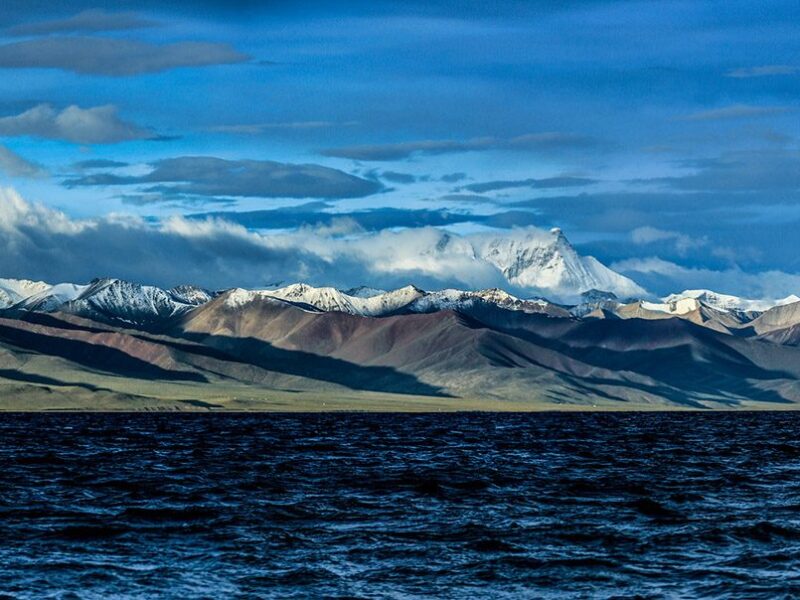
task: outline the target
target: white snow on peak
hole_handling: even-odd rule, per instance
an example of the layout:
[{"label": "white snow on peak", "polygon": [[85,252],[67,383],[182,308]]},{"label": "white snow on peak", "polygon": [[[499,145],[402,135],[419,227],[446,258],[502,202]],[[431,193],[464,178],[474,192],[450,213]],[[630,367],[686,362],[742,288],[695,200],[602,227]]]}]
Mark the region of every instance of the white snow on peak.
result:
[{"label": "white snow on peak", "polygon": [[410,312],[433,312],[441,310],[455,310],[471,307],[477,302],[486,302],[506,309],[532,313],[541,313],[549,304],[546,300],[541,299],[523,300],[497,288],[491,288],[486,290],[470,291],[451,289],[447,289],[439,291],[429,292],[412,303],[409,307]]},{"label": "white snow on peak", "polygon": [[0,278],[0,308],[8,308],[34,295],[44,292],[52,287],[50,284],[40,281],[34,281],[22,279],[12,279]]},{"label": "white snow on peak", "polygon": [[58,310],[90,318],[117,321],[136,324],[145,324],[182,314],[207,301],[211,296],[206,292],[202,292],[197,288],[184,286],[173,290],[165,290],[158,287],[139,284],[117,279],[98,279],[85,286],[80,295],[58,307]]},{"label": "white snow on peak", "polygon": [[657,303],[646,301],[641,301],[641,307],[646,310],[677,315],[685,315],[700,308],[701,304],[696,298],[676,298],[674,299],[665,299],[665,302]]},{"label": "white snow on peak", "polygon": [[180,285],[170,289],[169,292],[173,299],[184,304],[196,306],[206,303],[212,299],[214,295],[205,289],[190,285]]},{"label": "white snow on peak", "polygon": [[355,315],[368,316],[377,316],[389,314],[406,306],[425,293],[413,286],[407,286],[393,291],[380,293],[376,295],[357,296],[348,294],[332,287],[315,287],[300,283],[273,290],[258,290],[250,291],[239,289],[229,292],[226,298],[226,305],[233,307],[241,306],[257,299],[270,298],[292,303],[301,307],[308,306],[326,312],[343,312]]},{"label": "white snow on peak", "polygon": [[561,229],[555,228],[548,232],[537,230],[523,230],[500,236],[480,236],[476,238],[475,249],[476,255],[497,267],[509,282],[518,287],[541,290],[547,295],[564,298],[574,298],[589,290],[601,290],[613,293],[620,297],[644,296],[646,292],[632,280],[610,269],[591,256],[580,256],[568,241]]},{"label": "white snow on peak", "polygon": [[42,312],[64,311],[83,316],[111,318],[134,323],[176,315],[208,301],[212,296],[209,292],[192,286],[180,286],[167,291],[157,287],[136,284],[117,279],[97,279],[87,285],[64,283],[54,285],[26,280],[0,279],[0,308],[11,308]]},{"label": "white snow on peak", "polygon": [[431,292],[427,292],[413,286],[408,286],[392,291],[379,293],[363,297],[352,295],[331,287],[315,287],[300,283],[273,290],[252,290],[236,289],[228,292],[225,298],[226,307],[237,308],[259,299],[278,300],[296,305],[300,308],[311,308],[325,312],[343,312],[355,315],[376,317],[394,314],[400,311],[415,312],[433,312],[441,310],[465,308],[472,306],[477,302],[486,302],[506,309],[539,313],[544,312],[551,303],[542,299],[523,300],[497,288],[474,291],[450,289]]},{"label": "white snow on peak", "polygon": [[390,313],[407,305],[422,295],[422,291],[412,286],[407,286],[399,289],[374,296],[363,297],[351,296],[334,288],[328,287],[316,288],[303,284],[294,284],[269,293],[275,297],[288,301],[305,303],[324,311],[336,311],[365,316],[376,316]]},{"label": "white snow on peak", "polygon": [[[498,265],[505,265],[504,274],[522,288],[532,287],[563,291],[586,288],[582,304],[572,308],[573,315],[582,316],[597,307],[613,309],[621,304],[614,295],[635,296],[640,289],[636,284],[608,269],[592,258],[578,256],[559,229],[548,232],[524,230],[520,235],[500,238],[483,237],[479,243],[465,248],[465,239],[444,234],[434,251],[476,252]],[[40,281],[0,279],[0,307],[45,312],[62,311],[92,318],[109,319],[132,323],[148,323],[182,314],[211,300],[215,294],[194,286],[179,286],[168,290],[115,279],[98,279],[87,285],[64,283],[53,285]],[[560,314],[565,308],[540,298],[521,299],[497,287],[474,291],[455,289],[427,292],[411,285],[390,292],[364,286],[343,291],[332,287],[314,287],[301,282],[276,289],[247,290],[239,288],[228,291],[224,297],[226,306],[238,308],[258,299],[291,304],[309,311],[340,312],[363,316],[376,317],[401,313],[467,309],[484,303],[511,310],[533,313]],[[771,308],[800,302],[798,294],[779,299],[750,299],[699,288],[667,296],[658,301],[640,300],[641,309],[681,316],[706,307],[722,312],[749,313],[750,318]]]},{"label": "white snow on peak", "polygon": [[[722,294],[704,289],[697,289],[693,290],[686,290],[678,294],[672,294],[662,299],[665,304],[671,307],[689,307],[693,302],[697,305],[701,304],[715,309],[722,312],[762,312],[776,306],[791,304],[800,301],[800,297],[793,295],[780,299],[748,299],[732,295]],[[667,310],[676,314],[684,314],[675,310]],[[697,306],[684,311],[694,310]]]},{"label": "white snow on peak", "polygon": [[366,286],[360,286],[358,287],[349,289],[344,291],[344,293],[350,296],[360,298],[368,298],[388,293],[386,290],[379,289]]},{"label": "white snow on peak", "polygon": [[74,300],[84,293],[89,286],[69,283],[62,283],[48,287],[44,290],[28,297],[17,304],[18,308],[43,312],[48,312],[57,310],[61,305]]},{"label": "white snow on peak", "polygon": [[234,288],[227,291],[224,296],[224,305],[229,308],[234,309],[241,307],[250,303],[262,296],[266,294],[265,292],[248,290],[241,288]]}]

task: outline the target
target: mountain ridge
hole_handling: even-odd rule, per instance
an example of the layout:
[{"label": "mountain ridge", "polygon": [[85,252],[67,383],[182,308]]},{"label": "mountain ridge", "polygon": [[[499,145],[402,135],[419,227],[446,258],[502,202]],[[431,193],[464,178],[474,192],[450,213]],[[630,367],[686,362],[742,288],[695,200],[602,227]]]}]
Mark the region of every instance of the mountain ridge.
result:
[{"label": "mountain ridge", "polygon": [[110,278],[99,278],[87,284],[62,283],[53,285],[25,280],[0,279],[7,296],[14,295],[16,301],[0,309],[10,311],[62,312],[119,325],[136,325],[155,324],[178,316],[210,301],[221,294],[231,292],[227,301],[234,304],[245,304],[257,298],[267,297],[310,310],[325,312],[342,312],[367,317],[383,317],[401,313],[435,312],[448,309],[466,311],[477,304],[489,304],[508,310],[584,319],[603,318],[607,316],[650,319],[679,318],[724,325],[725,329],[740,329],[744,333],[759,335],[800,323],[800,299],[794,295],[775,300],[755,300],[703,290],[690,290],[666,296],[660,300],[646,299],[619,300],[614,293],[597,290],[586,291],[578,304],[564,304],[540,297],[520,298],[499,288],[476,290],[443,289],[427,290],[411,285],[388,291],[364,287],[343,291],[333,287],[316,287],[302,282],[282,287],[250,290],[235,288],[231,290],[211,291],[193,285],[182,285],[167,289]]},{"label": "mountain ridge", "polygon": [[404,406],[405,398],[424,398],[428,406],[508,406],[557,408],[604,406],[608,408],[653,407],[714,408],[800,406],[800,302],[776,305],[763,312],[737,310],[728,296],[719,307],[719,296],[696,294],[630,302],[598,290],[585,293],[582,304],[563,305],[540,298],[519,298],[501,289],[427,291],[411,285],[391,291],[360,288],[353,295],[337,289],[295,284],[276,289],[209,291],[188,285],[165,289],[112,279],[99,279],[84,285],[5,282],[8,288],[31,296],[0,312],[0,408],[4,394],[28,394],[32,398],[96,398],[106,406],[116,398],[133,405],[161,406],[165,394],[176,402],[199,402],[221,407],[262,406],[266,398],[282,397],[281,406],[294,407],[292,397],[332,399],[344,397],[381,398],[382,406]]}]

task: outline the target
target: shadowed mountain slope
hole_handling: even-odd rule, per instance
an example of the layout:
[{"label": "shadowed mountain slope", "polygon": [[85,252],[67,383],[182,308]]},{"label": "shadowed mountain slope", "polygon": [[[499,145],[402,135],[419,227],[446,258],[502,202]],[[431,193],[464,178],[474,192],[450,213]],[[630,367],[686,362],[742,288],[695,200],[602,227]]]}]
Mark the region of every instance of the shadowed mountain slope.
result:
[{"label": "shadowed mountain slope", "polygon": [[[362,298],[329,288],[291,286],[280,293],[234,290],[213,295],[193,287],[163,291],[106,279],[75,294],[90,303],[92,310],[76,310],[76,299],[65,302],[61,312],[42,296],[43,311],[16,305],[0,315],[0,388],[4,390],[69,388],[69,393],[132,398],[164,394],[183,403],[222,402],[245,396],[257,399],[273,393],[312,393],[330,400],[351,392],[488,402],[558,407],[566,405],[719,407],[724,406],[787,406],[800,401],[800,356],[795,309],[790,303],[756,316],[724,307],[715,308],[688,297],[663,307],[645,302],[622,305],[602,295],[592,312],[578,311],[576,317],[564,308],[536,299],[523,301],[499,290],[423,292],[412,287]],[[68,295],[76,291],[61,287],[58,294]]]},{"label": "shadowed mountain slope", "polygon": [[436,396],[443,394],[439,389],[419,382],[414,377],[385,367],[360,365],[340,359],[275,347],[259,339],[236,338],[234,343],[221,337],[199,344],[185,339],[153,334],[133,329],[119,329],[72,315],[27,313],[24,320],[0,318],[0,343],[44,355],[57,357],[91,369],[119,376],[152,380],[182,380],[208,383],[221,378],[239,382],[278,386],[284,388],[316,388],[327,385],[363,390]]},{"label": "shadowed mountain slope", "polygon": [[681,319],[648,320],[576,320],[482,306],[468,314],[444,310],[433,313],[367,318],[339,312],[306,311],[272,298],[258,297],[244,304],[234,303],[224,295],[182,316],[174,333],[243,357],[250,351],[254,339],[276,348],[341,359],[353,364],[389,367],[460,395],[505,395],[524,400],[526,396],[559,388],[591,397],[598,392],[627,402],[638,395],[694,406],[709,401],[733,404],[745,400],[788,402],[800,400],[800,352],[755,340],[746,340],[719,333]]}]

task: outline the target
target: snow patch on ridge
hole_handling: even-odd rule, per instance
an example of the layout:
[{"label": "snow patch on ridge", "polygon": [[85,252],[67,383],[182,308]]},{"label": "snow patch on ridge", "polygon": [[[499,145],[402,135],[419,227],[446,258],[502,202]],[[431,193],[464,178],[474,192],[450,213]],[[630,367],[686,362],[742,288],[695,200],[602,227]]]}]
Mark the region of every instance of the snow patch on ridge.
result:
[{"label": "snow patch on ridge", "polygon": [[[667,306],[686,307],[690,306],[692,299],[697,304],[701,303],[722,312],[738,311],[743,312],[762,312],[774,307],[800,302],[800,297],[792,295],[782,299],[750,299],[724,294],[717,293],[710,290],[698,289],[694,290],[686,290],[678,294],[672,294],[662,299]],[[664,312],[676,312],[674,309]]]},{"label": "snow patch on ridge", "polygon": [[43,281],[34,281],[22,279],[10,279],[0,278],[0,308],[8,308],[35,294],[40,294],[53,287]]},{"label": "snow patch on ridge", "polygon": [[363,316],[380,316],[392,313],[406,306],[425,293],[414,286],[408,286],[392,291],[364,297],[351,295],[331,287],[315,287],[305,284],[299,283],[273,290],[259,290],[248,292],[237,288],[226,297],[226,303],[230,306],[240,306],[259,298],[271,298],[302,306],[306,305],[325,312],[342,312]]}]

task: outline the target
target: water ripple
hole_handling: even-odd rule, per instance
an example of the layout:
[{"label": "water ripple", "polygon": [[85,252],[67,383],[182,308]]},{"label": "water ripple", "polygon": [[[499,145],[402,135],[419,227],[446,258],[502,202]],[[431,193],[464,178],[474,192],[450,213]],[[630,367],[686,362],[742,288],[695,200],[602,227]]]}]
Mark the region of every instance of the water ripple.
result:
[{"label": "water ripple", "polygon": [[619,414],[304,415],[6,414],[0,422],[0,598],[251,598],[255,597],[410,598],[426,597],[549,598],[796,597],[800,592],[800,415],[787,413]]}]

